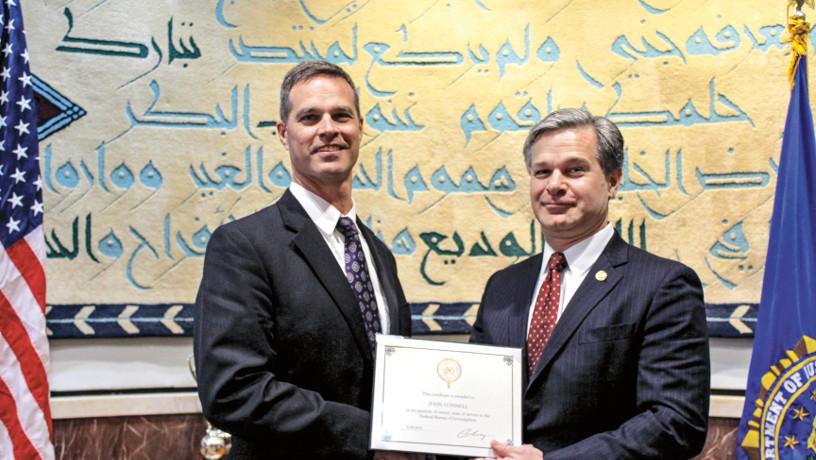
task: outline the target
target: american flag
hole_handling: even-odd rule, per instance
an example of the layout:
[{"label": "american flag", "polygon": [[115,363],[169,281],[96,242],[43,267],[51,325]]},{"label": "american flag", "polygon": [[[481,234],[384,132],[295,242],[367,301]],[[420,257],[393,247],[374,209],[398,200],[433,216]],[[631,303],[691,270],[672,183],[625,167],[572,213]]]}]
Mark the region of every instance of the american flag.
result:
[{"label": "american flag", "polygon": [[0,40],[0,245],[0,378],[0,459],[54,459],[47,373],[48,351],[45,318],[45,290],[43,219],[43,206],[37,140],[37,119],[21,7],[17,0],[3,0],[0,21],[2,36]]}]

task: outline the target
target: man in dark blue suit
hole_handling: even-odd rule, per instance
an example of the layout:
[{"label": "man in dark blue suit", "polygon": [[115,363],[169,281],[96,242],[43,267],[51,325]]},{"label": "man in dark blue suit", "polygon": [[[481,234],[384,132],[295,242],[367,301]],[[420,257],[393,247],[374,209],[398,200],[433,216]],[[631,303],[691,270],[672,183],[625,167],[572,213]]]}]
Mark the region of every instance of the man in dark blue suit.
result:
[{"label": "man in dark blue suit", "polygon": [[292,161],[292,184],[279,201],[251,215],[219,227],[209,241],[195,311],[194,347],[198,376],[198,390],[205,417],[233,435],[232,459],[361,459],[412,458],[408,455],[368,451],[374,365],[373,343],[376,332],[410,335],[410,312],[398,278],[395,260],[385,245],[357,217],[352,194],[352,173],[359,153],[363,122],[354,83],[343,69],[325,62],[304,62],[289,71],[282,84],[278,134]]},{"label": "man in dark blue suit", "polygon": [[555,111],[531,130],[523,149],[529,174],[532,209],[542,227],[546,244],[542,253],[495,273],[487,283],[471,338],[471,342],[523,348],[528,369],[523,402],[524,446],[509,446],[494,441],[492,448],[500,458],[529,459],[563,459],[688,458],[699,452],[705,442],[708,416],[710,369],[706,322],[701,282],[693,271],[681,263],[657,257],[625,243],[608,222],[608,205],[619,189],[622,175],[623,137],[612,121],[575,108]]}]

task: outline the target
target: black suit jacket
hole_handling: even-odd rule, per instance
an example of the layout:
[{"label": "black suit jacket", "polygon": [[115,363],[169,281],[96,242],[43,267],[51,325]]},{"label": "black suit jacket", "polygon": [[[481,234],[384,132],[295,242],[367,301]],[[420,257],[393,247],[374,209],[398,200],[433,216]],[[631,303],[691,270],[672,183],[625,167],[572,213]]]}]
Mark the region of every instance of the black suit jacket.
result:
[{"label": "black suit jacket", "polygon": [[[232,458],[366,458],[368,454],[373,375],[373,361],[358,303],[343,273],[318,230],[288,189],[277,203],[247,217],[218,227],[209,241],[195,311],[194,348],[198,377],[198,390],[204,414],[213,424],[233,434]],[[358,221],[361,232],[368,243],[388,305],[391,333],[410,336],[410,313],[399,281],[395,261],[385,245]]]},{"label": "black suit jacket", "polygon": [[[701,283],[693,271],[680,263],[654,256],[627,244],[615,234],[578,289],[559,320],[536,368],[525,384],[523,407],[525,443],[531,443],[543,451],[547,460],[564,459],[688,458],[700,451],[705,441],[708,417],[710,369],[706,322]],[[540,254],[493,274],[487,283],[471,338],[473,342],[525,348],[528,314],[542,260]],[[608,275],[600,281],[595,274],[602,270]]]}]

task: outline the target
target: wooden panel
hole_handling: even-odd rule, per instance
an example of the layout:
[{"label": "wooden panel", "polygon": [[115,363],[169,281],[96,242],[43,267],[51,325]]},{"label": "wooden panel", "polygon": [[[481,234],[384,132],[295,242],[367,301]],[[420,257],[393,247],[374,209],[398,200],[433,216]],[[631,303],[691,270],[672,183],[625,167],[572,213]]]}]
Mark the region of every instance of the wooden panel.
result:
[{"label": "wooden panel", "polygon": [[169,415],[56,420],[54,424],[55,434],[55,448],[58,459],[100,459],[111,460],[200,459],[198,452],[200,440],[206,429],[206,423],[200,414],[192,415]]}]

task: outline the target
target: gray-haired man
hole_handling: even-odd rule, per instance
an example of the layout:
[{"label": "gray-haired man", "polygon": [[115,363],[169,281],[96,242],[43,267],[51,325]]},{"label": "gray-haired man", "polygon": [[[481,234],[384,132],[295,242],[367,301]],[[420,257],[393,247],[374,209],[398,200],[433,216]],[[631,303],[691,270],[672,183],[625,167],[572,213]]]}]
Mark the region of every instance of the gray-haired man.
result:
[{"label": "gray-haired man", "polygon": [[622,175],[623,137],[613,122],[578,109],[564,109],[554,112],[532,129],[523,148],[530,179],[531,207],[544,232],[545,246],[542,253],[495,273],[487,283],[470,341],[523,348],[527,366],[523,405],[525,446],[508,446],[494,441],[492,447],[500,458],[531,459],[562,459],[689,458],[701,450],[706,437],[709,394],[709,361],[706,322],[701,284],[694,271],[680,263],[655,256],[627,244],[615,233],[608,220],[608,205],[619,189]]}]

